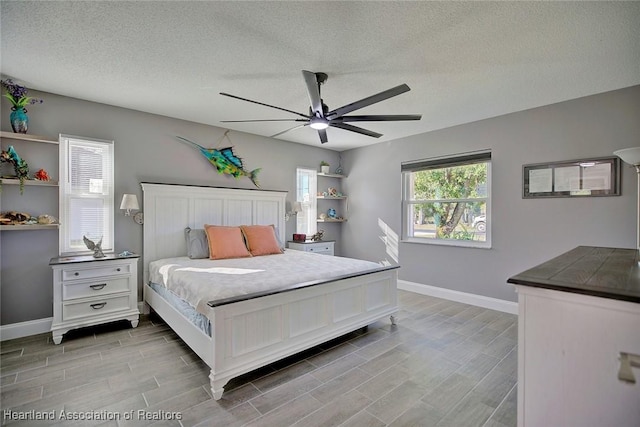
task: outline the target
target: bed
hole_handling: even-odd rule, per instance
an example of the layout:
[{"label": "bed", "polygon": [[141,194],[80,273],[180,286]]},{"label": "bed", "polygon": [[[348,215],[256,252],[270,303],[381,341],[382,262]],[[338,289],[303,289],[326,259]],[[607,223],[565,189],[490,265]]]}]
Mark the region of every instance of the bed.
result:
[{"label": "bed", "polygon": [[[237,260],[191,260],[186,256],[185,228],[202,228],[204,224],[231,226],[250,225],[273,225],[280,240],[284,241],[286,192],[142,183],[144,199],[143,295],[146,313],[152,308],[210,368],[210,383],[213,399],[220,400],[228,380],[355,330],[388,316],[394,321],[393,315],[397,312],[397,266],[383,266],[376,263],[288,250],[279,255],[268,255]],[[285,274],[272,268],[290,269],[301,268],[289,276],[298,279],[285,279]],[[307,271],[305,266],[318,264],[319,275]],[[229,284],[222,283],[222,276],[227,276]]]}]

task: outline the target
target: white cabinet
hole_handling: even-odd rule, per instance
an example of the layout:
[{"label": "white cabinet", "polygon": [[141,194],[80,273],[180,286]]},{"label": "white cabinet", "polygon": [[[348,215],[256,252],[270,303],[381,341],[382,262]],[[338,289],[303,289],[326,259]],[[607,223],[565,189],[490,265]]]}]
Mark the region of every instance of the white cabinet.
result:
[{"label": "white cabinet", "polygon": [[[318,223],[339,223],[347,221],[346,216],[346,212],[348,209],[347,196],[341,194],[341,186],[335,183],[340,182],[334,179],[342,179],[347,177],[345,175],[325,173],[318,173],[318,194],[317,199]],[[332,218],[328,216],[328,210],[331,208],[335,209],[337,214],[337,218]],[[329,194],[329,188],[334,188],[341,195],[335,195]],[[330,203],[330,201],[340,201],[340,204]],[[322,178],[330,178],[328,179],[320,179]]]},{"label": "white cabinet", "polygon": [[288,241],[287,244],[287,248],[295,250],[317,253],[325,255],[334,255],[334,241],[307,242],[298,242]]},{"label": "white cabinet", "polygon": [[518,293],[519,312],[518,353],[518,426],[525,426],[636,427],[640,425],[640,369],[633,368],[637,384],[626,383],[618,379],[619,361],[620,352],[640,354],[640,304],[632,302],[527,286],[516,286]]},{"label": "white cabinet", "polygon": [[54,280],[53,307],[54,315],[51,329],[54,343],[59,345],[63,336],[68,330],[119,320],[130,320],[132,327],[138,326],[139,314],[137,306],[137,267],[139,255],[123,257],[110,254],[98,259],[88,256],[53,258],[50,263],[53,270]]}]

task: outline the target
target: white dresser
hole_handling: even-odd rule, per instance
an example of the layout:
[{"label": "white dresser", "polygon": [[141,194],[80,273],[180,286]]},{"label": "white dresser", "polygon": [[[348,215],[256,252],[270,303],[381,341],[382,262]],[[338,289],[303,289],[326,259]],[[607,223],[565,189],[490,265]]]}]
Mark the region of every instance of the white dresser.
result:
[{"label": "white dresser", "polygon": [[308,252],[310,252],[334,256],[334,245],[335,241],[318,241],[320,242],[308,241],[302,242],[288,241],[286,246],[290,249]]},{"label": "white dresser", "polygon": [[53,270],[53,321],[51,329],[54,343],[59,345],[63,336],[68,330],[119,320],[130,320],[132,327],[138,326],[139,312],[137,305],[137,267],[139,255],[120,257],[108,253],[106,257],[97,259],[89,256],[51,258],[50,264]]},{"label": "white dresser", "polygon": [[509,279],[509,283],[515,284],[518,294],[519,313],[518,324],[518,426],[633,427],[640,426],[640,368],[632,368],[636,382],[631,383],[620,378],[622,354],[640,355],[640,275],[636,250],[581,246],[549,261]]}]

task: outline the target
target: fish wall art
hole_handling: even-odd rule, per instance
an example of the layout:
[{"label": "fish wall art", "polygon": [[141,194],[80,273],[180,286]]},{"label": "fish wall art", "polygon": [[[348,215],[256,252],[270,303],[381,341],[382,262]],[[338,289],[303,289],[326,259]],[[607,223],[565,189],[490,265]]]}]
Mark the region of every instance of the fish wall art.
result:
[{"label": "fish wall art", "polygon": [[[179,141],[199,150],[216,169],[219,174],[228,174],[238,179],[244,176],[248,177],[256,187],[260,188],[257,176],[261,168],[254,169],[250,172],[244,169],[242,159],[235,154],[232,147],[228,147],[219,149],[211,148],[206,148],[194,142],[179,136],[175,136]],[[223,136],[226,137],[227,133]]]}]

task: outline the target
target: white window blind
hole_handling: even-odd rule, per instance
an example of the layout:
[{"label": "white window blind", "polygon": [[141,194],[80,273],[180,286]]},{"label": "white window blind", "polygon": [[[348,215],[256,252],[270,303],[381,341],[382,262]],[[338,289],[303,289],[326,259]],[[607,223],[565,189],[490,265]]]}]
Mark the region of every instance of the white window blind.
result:
[{"label": "white window blind", "polygon": [[60,197],[61,224],[60,229],[60,255],[91,253],[83,241],[84,236],[96,242],[102,239],[102,248],[104,252],[113,251],[114,219],[114,156],[113,141],[105,141],[62,135],[60,143],[60,166],[61,170]]},{"label": "white window blind", "polygon": [[297,221],[296,232],[311,236],[317,232],[317,173],[316,169],[297,168],[297,199],[301,204],[302,211],[296,215]]}]

